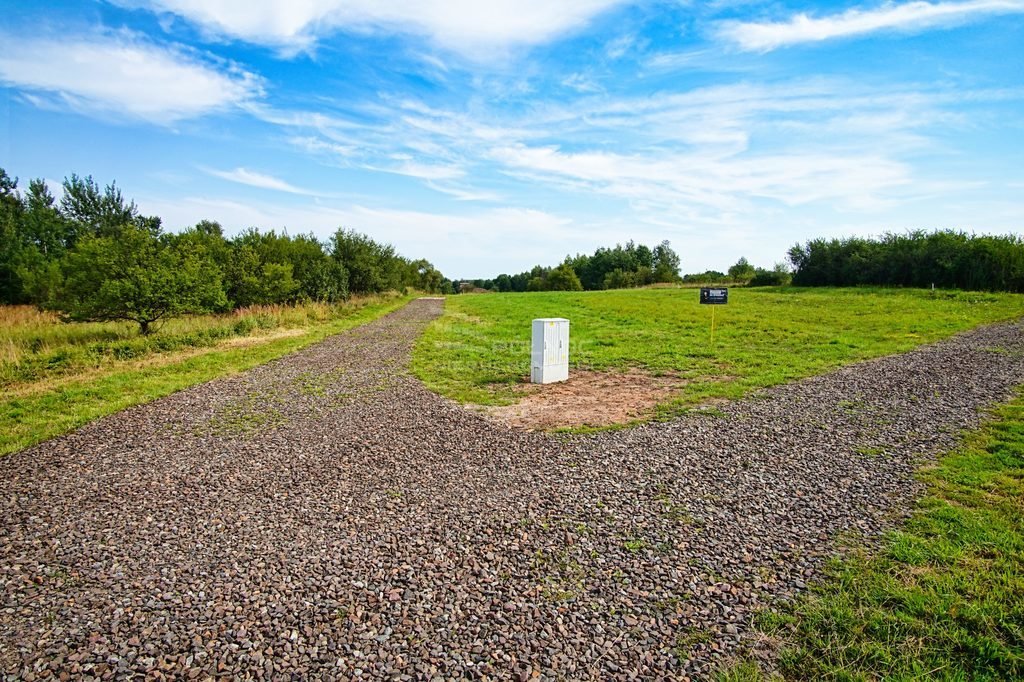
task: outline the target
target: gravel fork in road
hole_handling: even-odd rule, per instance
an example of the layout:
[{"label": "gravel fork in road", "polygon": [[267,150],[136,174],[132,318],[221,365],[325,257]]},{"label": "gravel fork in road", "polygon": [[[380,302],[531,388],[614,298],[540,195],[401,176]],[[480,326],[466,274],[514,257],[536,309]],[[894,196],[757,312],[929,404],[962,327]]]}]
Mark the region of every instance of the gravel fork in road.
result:
[{"label": "gravel fork in road", "polygon": [[384,318],[238,376],[214,381],[94,422],[76,432],[0,460],[0,667],[15,679],[74,678],[449,679],[454,678],[678,679],[704,676],[744,641],[754,609],[791,598],[816,576],[841,533],[876,534],[902,518],[918,490],[911,474],[919,462],[955,445],[960,429],[974,427],[983,408],[1006,398],[1024,379],[1024,333],[1019,323],[985,327],[931,346],[766,391],[724,407],[721,417],[690,417],[587,437],[559,438],[501,428],[426,390],[407,370],[412,343],[442,309],[442,301],[419,300]]}]

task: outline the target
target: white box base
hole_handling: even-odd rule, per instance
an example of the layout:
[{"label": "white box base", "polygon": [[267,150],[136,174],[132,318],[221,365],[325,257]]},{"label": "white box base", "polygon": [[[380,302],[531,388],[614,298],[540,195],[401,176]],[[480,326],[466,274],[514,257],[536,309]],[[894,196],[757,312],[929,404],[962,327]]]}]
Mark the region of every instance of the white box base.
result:
[{"label": "white box base", "polygon": [[544,384],[564,381],[568,379],[568,365],[547,366],[531,367],[531,382],[534,383]]}]

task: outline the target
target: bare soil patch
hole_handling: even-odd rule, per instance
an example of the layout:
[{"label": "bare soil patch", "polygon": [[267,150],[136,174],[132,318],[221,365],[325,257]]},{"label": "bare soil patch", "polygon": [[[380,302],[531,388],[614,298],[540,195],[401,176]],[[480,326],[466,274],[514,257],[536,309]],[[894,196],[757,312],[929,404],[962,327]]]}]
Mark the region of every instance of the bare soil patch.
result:
[{"label": "bare soil patch", "polygon": [[523,396],[517,403],[505,406],[478,406],[481,412],[493,420],[524,430],[546,430],[577,427],[599,427],[628,423],[649,416],[657,406],[670,400],[686,385],[686,380],[676,374],[656,375],[641,369],[631,369],[624,372],[578,370],[571,372],[568,381],[542,385],[523,382],[515,386],[513,390]]}]

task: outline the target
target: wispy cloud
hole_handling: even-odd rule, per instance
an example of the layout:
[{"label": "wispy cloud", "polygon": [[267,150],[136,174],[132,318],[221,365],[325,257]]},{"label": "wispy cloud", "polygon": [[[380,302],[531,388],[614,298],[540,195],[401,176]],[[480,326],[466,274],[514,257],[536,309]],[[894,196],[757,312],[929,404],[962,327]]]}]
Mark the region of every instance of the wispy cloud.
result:
[{"label": "wispy cloud", "polygon": [[718,35],[745,50],[758,51],[769,51],[787,46],[869,34],[880,31],[914,31],[957,24],[993,15],[1024,12],[1024,0],[968,0],[964,2],[929,2],[919,1],[896,4],[888,3],[874,9],[852,9],[830,16],[812,17],[802,13],[784,21],[766,22],[727,21],[719,24]]},{"label": "wispy cloud", "polygon": [[366,166],[368,169],[408,176],[431,181],[456,179],[465,176],[465,171],[457,165],[451,164],[423,163],[406,154],[396,154],[391,157],[397,163],[387,166]]},{"label": "wispy cloud", "polygon": [[298,187],[278,178],[241,167],[228,171],[201,167],[202,171],[210,175],[228,181],[253,187],[306,196],[323,196],[322,194],[313,191]]},{"label": "wispy cloud", "polygon": [[605,56],[613,61],[622,57],[633,48],[637,41],[636,33],[625,34],[607,42],[604,47]]},{"label": "wispy cloud", "polygon": [[562,80],[562,85],[577,92],[584,93],[592,93],[601,92],[603,89],[593,78],[581,73],[573,73]]},{"label": "wispy cloud", "polygon": [[877,202],[880,195],[911,184],[911,176],[907,165],[878,155],[849,155],[804,153],[781,155],[756,155],[715,159],[693,154],[626,155],[611,153],[567,153],[555,148],[516,147],[495,150],[496,157],[508,166],[532,173],[535,177],[552,182],[563,181],[574,187],[616,196],[663,210],[685,204],[721,212],[741,209],[755,199],[767,199],[791,206],[827,199],[860,206]]},{"label": "wispy cloud", "polygon": [[450,196],[457,201],[472,202],[497,202],[505,200],[503,196],[495,192],[485,190],[467,189],[466,187],[458,186],[448,183],[428,182],[427,186],[436,191]]},{"label": "wispy cloud", "polygon": [[0,81],[26,93],[37,105],[68,109],[91,115],[136,118],[163,125],[237,107],[263,96],[262,79],[234,65],[179,46],[157,45],[129,31],[65,38],[25,37],[0,33],[4,48],[0,56]]},{"label": "wispy cloud", "polygon": [[[669,222],[680,216],[702,221],[766,206],[795,207],[819,202],[840,208],[872,211],[934,190],[936,183],[921,179],[914,159],[934,151],[934,132],[978,124],[964,109],[989,102],[1024,98],[1023,92],[1003,89],[991,91],[933,87],[887,89],[861,86],[843,79],[805,79],[773,84],[737,83],[641,97],[579,96],[561,104],[550,103],[516,115],[486,109],[470,112],[435,108],[414,100],[389,101],[377,110],[378,119],[345,133],[350,141],[332,161],[347,166],[415,177],[427,187],[458,200],[494,200],[499,196],[529,196],[541,191],[622,200],[641,220]],[[328,153],[334,143],[314,135],[294,137],[311,153]]]},{"label": "wispy cloud", "polygon": [[473,0],[422,0],[416,3],[397,0],[308,0],[298,3],[291,0],[113,0],[123,5],[147,7],[156,11],[173,13],[199,25],[209,32],[294,52],[311,49],[321,39],[339,30],[402,33],[424,36],[438,46],[476,58],[484,58],[512,47],[545,43],[563,34],[577,30],[595,16],[625,0],[566,0],[559,2],[544,0],[494,0],[484,3]]},{"label": "wispy cloud", "polygon": [[287,140],[290,144],[311,154],[316,155],[327,155],[336,159],[343,159],[351,156],[355,154],[357,149],[356,146],[337,143],[317,137],[311,136],[291,136]]}]

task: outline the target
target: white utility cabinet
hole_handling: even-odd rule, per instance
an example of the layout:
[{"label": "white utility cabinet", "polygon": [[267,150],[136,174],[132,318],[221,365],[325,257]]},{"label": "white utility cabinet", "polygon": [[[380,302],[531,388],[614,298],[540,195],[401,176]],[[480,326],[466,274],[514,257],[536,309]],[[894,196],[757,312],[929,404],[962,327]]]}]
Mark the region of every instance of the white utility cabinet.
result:
[{"label": "white utility cabinet", "polygon": [[531,382],[544,384],[568,380],[569,332],[569,320],[562,318],[540,318],[532,320],[531,371]]}]

